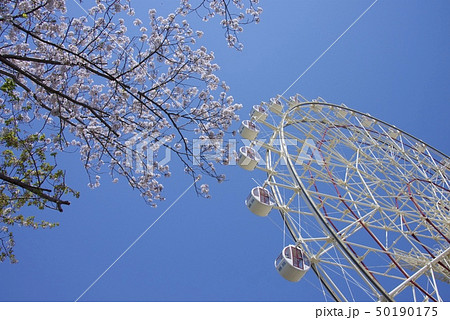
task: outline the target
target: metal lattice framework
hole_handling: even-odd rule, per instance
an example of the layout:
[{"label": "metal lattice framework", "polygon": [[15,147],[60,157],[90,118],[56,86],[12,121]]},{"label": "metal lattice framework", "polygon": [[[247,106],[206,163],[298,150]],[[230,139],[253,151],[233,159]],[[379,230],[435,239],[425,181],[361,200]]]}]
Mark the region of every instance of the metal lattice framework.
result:
[{"label": "metal lattice framework", "polygon": [[416,138],[378,119],[346,107],[327,103],[321,99],[308,101],[299,96],[283,103],[282,98],[274,99],[271,104],[262,104],[273,111],[266,120],[255,118],[265,130],[266,137],[260,135],[251,145],[262,154],[265,150],[265,159],[257,168],[268,173],[263,186],[270,189],[276,201],[281,218],[296,244],[307,252],[312,262],[312,268],[329,295],[336,301],[370,300],[393,301],[441,301],[449,298],[450,266],[450,191],[449,180],[450,160],[447,156]]}]

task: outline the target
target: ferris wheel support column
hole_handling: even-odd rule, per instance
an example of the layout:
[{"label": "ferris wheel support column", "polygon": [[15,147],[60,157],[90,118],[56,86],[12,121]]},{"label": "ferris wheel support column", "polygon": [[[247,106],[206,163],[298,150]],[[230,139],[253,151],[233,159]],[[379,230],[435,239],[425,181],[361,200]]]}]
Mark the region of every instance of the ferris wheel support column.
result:
[{"label": "ferris wheel support column", "polygon": [[[349,260],[363,279],[381,295],[386,301],[395,301],[392,297],[378,282],[372,275],[359,264],[356,257],[350,252],[346,249],[345,245],[336,233],[332,229],[323,216],[320,215],[310,199],[304,191],[303,193],[304,187],[298,176],[295,169],[293,168],[292,159],[288,156],[288,152],[284,143],[281,143],[282,153],[285,161],[290,172],[292,176],[295,180],[298,186],[302,190],[302,194],[304,195],[311,210],[319,220],[325,227],[329,234],[335,240],[338,245],[337,247]],[[284,114],[280,127],[280,137],[283,142],[285,140],[284,133],[284,123],[286,123],[286,118],[289,113],[289,111]],[[292,107],[295,108],[296,106]]]},{"label": "ferris wheel support column", "polygon": [[399,285],[389,293],[391,296],[395,296],[401,292],[408,287],[410,283],[414,281],[422,275],[431,269],[432,269],[433,265],[434,265],[438,263],[448,255],[450,254],[450,247],[449,247],[427,264],[412,275],[402,283]]}]

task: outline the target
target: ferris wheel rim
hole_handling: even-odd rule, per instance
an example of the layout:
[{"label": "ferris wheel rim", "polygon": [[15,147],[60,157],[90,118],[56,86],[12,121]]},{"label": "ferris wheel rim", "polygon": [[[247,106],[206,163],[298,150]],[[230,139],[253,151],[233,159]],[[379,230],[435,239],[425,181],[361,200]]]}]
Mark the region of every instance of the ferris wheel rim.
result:
[{"label": "ferris wheel rim", "polygon": [[423,144],[427,147],[431,149],[440,155],[450,160],[450,156],[413,135],[385,121],[371,115],[348,107],[344,105],[339,105],[327,102],[317,101],[308,101],[304,102],[301,102],[294,104],[285,112],[288,113],[299,107],[311,105],[316,104],[346,110],[374,120],[396,130],[401,133]]}]

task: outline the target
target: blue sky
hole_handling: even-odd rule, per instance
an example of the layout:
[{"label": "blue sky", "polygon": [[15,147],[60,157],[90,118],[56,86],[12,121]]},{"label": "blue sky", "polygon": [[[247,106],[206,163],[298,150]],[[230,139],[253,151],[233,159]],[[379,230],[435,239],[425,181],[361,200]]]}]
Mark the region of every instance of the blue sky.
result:
[{"label": "blue sky", "polygon": [[[255,183],[252,179],[264,181],[263,172],[246,172],[236,166],[221,168],[229,180],[221,184],[211,183],[212,200],[201,199],[191,189],[101,279],[79,301],[324,301],[323,295],[311,271],[300,283],[290,283],[281,278],[272,265],[283,246],[282,234],[268,219],[256,217],[245,208],[244,200]],[[299,93],[310,99],[321,97],[329,102],[346,105],[395,125],[445,153],[449,154],[450,48],[448,37],[450,33],[450,2],[444,0],[436,1],[403,0],[392,1],[380,0],[285,96]],[[44,217],[60,221],[61,227],[51,230],[16,229],[16,255],[20,261],[18,265],[0,264],[0,301],[74,301],[192,182],[180,171],[165,182],[167,200],[156,209],[148,207],[138,194],[122,183],[112,184],[105,174],[100,188],[91,191],[87,186],[88,181],[76,154],[66,155],[58,162],[67,168],[67,181],[81,193],[81,198],[73,202],[63,213],[49,212]],[[220,75],[228,84],[235,99],[244,105],[240,118],[246,119],[252,106],[280,94],[371,4],[373,0],[319,1],[280,0],[260,2],[264,10],[260,24],[247,26],[239,38],[245,45],[243,53],[227,48],[216,19],[206,23],[192,21],[205,35],[202,44],[215,52],[216,61],[221,67]],[[144,1],[134,1],[136,7],[147,13]],[[44,216],[37,210],[27,208],[27,215]],[[170,1],[157,8],[163,12],[170,10]],[[445,297],[450,296],[448,287]]]}]

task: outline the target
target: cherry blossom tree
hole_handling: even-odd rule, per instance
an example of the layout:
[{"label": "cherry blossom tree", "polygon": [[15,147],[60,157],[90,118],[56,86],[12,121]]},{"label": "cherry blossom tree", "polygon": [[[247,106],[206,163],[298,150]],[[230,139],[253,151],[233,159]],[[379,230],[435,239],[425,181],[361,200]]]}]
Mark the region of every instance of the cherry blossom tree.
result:
[{"label": "cherry blossom tree", "polygon": [[[183,164],[185,172],[197,182],[202,173],[222,181],[225,177],[216,171],[214,164],[202,155],[194,161],[193,139],[220,140],[229,130],[231,124],[239,118],[236,113],[241,107],[227,92],[230,88],[215,74],[219,67],[214,61],[214,54],[198,43],[204,32],[192,29],[186,19],[199,16],[206,21],[218,16],[224,29],[225,39],[229,46],[242,49],[238,36],[245,24],[259,21],[261,9],[256,7],[258,0],[226,0],[182,1],[172,13],[164,17],[157,15],[156,10],[149,9],[146,20],[137,18],[130,2],[121,0],[98,0],[81,16],[70,16],[65,0],[2,0],[0,10],[0,261],[9,260],[15,263],[13,226],[27,226],[35,229],[56,227],[58,223],[45,221],[37,222],[34,216],[25,216],[20,213],[27,206],[61,211],[70,203],[67,197],[79,197],[66,181],[64,167],[56,161],[61,152],[78,150],[91,188],[100,186],[100,172],[107,171],[113,180],[126,179],[131,187],[137,190],[152,207],[163,198],[163,179],[172,175],[170,164],[159,161],[158,153],[169,151]],[[224,155],[216,160],[222,163],[227,157],[227,150],[219,144],[212,143],[203,148]],[[204,184],[196,187],[199,193],[207,194],[210,186]],[[86,9],[87,1],[70,3]]]}]

